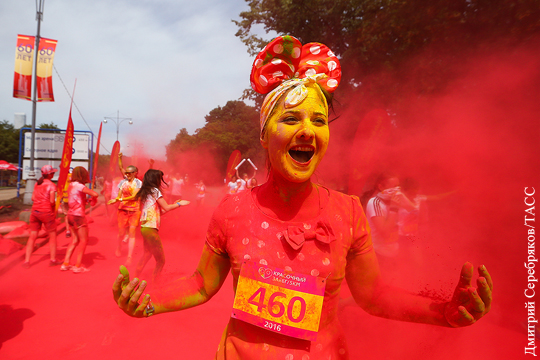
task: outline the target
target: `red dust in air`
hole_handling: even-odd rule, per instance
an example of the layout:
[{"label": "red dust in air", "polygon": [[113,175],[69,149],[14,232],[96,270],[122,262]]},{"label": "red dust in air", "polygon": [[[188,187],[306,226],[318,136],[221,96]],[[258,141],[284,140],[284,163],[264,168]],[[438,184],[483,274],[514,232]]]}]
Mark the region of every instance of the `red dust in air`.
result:
[{"label": "red dust in air", "polygon": [[[432,195],[453,192],[450,196],[428,203],[428,218],[417,244],[419,257],[411,260],[403,258],[399,285],[413,292],[436,298],[448,298],[457,282],[462,264],[469,260],[475,265],[485,264],[494,279],[494,302],[491,312],[477,324],[463,329],[454,329],[392,321],[371,316],[354,307],[341,309],[339,317],[345,331],[351,360],[364,359],[519,359],[527,340],[525,299],[527,243],[524,216],[524,187],[535,187],[539,194],[540,92],[540,45],[500,50],[483,56],[462,56],[458,65],[460,76],[452,80],[446,90],[435,95],[418,94],[402,83],[407,76],[400,78],[402,88],[409,89],[396,109],[374,108],[388,112],[388,133],[382,133],[370,148],[372,159],[362,159],[367,154],[353,142],[359,124],[372,108],[351,109],[330,126],[331,136],[329,149],[316,175],[316,180],[329,187],[349,192],[351,175],[366,174],[353,192],[356,196],[370,187],[371,174],[389,170],[418,180],[423,194]],[[34,268],[3,287],[10,289],[3,294],[22,303],[13,310],[6,305],[2,308],[7,319],[19,326],[31,313],[27,310],[20,315],[18,309],[35,308],[40,310],[31,320],[45,324],[41,329],[26,322],[28,336],[15,327],[1,341],[21,339],[19,344],[5,343],[6,348],[29,351],[24,339],[41,341],[39,348],[43,354],[93,358],[99,355],[126,356],[132,353],[149,358],[159,353],[164,358],[178,356],[189,360],[201,348],[216,348],[219,334],[226,323],[232,302],[232,284],[225,285],[211,302],[194,309],[145,320],[131,319],[120,312],[110,298],[110,289],[119,264],[126,259],[113,257],[117,231],[113,219],[110,224],[98,228],[90,226],[90,250],[84,261],[92,261],[92,270],[87,277],[48,275],[60,285],[54,287],[54,293],[63,294],[61,299],[52,295],[30,298],[29,293],[47,294],[51,284],[36,279]],[[184,197],[193,202],[188,207],[163,215],[160,233],[166,253],[165,276],[188,275],[194,270],[204,243],[205,230],[213,209],[225,193],[223,164],[215,164],[210,150],[176,154],[174,161],[156,160],[154,167],[171,176],[176,173],[189,178]],[[124,166],[137,165],[141,178],[149,165],[149,157],[142,147],[124,159]],[[210,200],[202,207],[196,208],[193,184],[201,180],[217,184],[206,192]],[[85,321],[73,327],[64,328],[75,311]],[[142,240],[137,233],[136,262],[141,254]],[[43,336],[44,327],[54,326],[54,337]],[[257,164],[257,178],[264,179],[264,164]],[[142,276],[148,278],[154,264],[151,260]],[[87,298],[91,298],[92,306],[76,307]],[[29,291],[26,283],[35,285],[36,290]],[[412,64],[405,71],[416,74]],[[104,283],[98,275],[107,272]],[[57,343],[64,344],[60,354]],[[364,163],[367,168],[354,168]],[[46,321],[49,312],[53,320]]]},{"label": "red dust in air", "polygon": [[[530,300],[524,296],[527,274],[524,264],[527,260],[527,229],[524,224],[526,187],[534,187],[540,194],[540,100],[540,54],[537,41],[520,48],[492,50],[489,54],[459,57],[460,61],[449,73],[461,75],[451,80],[443,92],[428,95],[410,91],[415,86],[402,83],[408,77],[402,74],[400,86],[406,89],[397,109],[385,109],[387,114],[380,117],[388,123],[382,125],[370,119],[369,109],[350,109],[331,125],[330,148],[318,172],[320,182],[359,196],[373,186],[374,175],[386,171],[398,174],[402,182],[406,178],[414,178],[420,183],[420,194],[433,195],[451,193],[439,199],[427,202],[428,218],[416,243],[418,258],[402,259],[401,286],[414,292],[435,297],[448,298],[457,282],[461,265],[466,261],[486,265],[494,280],[494,302],[490,314],[472,327],[459,331],[374,320],[364,316],[352,321],[350,316],[343,317],[350,344],[363,343],[362,349],[349,349],[355,358],[410,359],[419,354],[435,359],[472,359],[519,358],[526,344],[527,313],[522,304]],[[506,343],[503,351],[500,346],[474,351],[469,343],[481,337],[493,344]],[[367,128],[371,133],[362,137],[353,138],[357,126]],[[405,70],[410,72],[409,82],[414,83],[414,62]]]},{"label": "red dust in air", "polygon": [[[416,85],[407,84],[405,74],[400,77],[400,86],[406,89],[396,109],[374,108],[350,108],[330,125],[331,137],[328,152],[316,174],[315,180],[326,186],[359,196],[373,186],[374,175],[383,171],[398,173],[401,179],[412,178],[417,180],[422,194],[431,195],[450,194],[427,203],[427,218],[422,224],[421,235],[415,242],[417,256],[413,259],[401,259],[397,285],[419,294],[437,299],[448,299],[457,283],[462,264],[469,260],[476,266],[485,264],[494,279],[494,302],[491,312],[476,325],[463,329],[451,329],[386,320],[367,315],[358,308],[343,308],[339,316],[347,335],[351,359],[409,359],[421,357],[432,359],[449,359],[518,358],[526,338],[526,312],[523,308],[526,276],[523,265],[527,255],[527,244],[523,222],[524,209],[523,192],[525,186],[540,188],[539,152],[540,104],[537,99],[540,92],[540,55],[534,46],[493,51],[489,54],[464,55],[449,73],[460,75],[448,81],[445,89],[431,95],[413,91]],[[188,174],[193,184],[201,179],[218,184],[225,177],[209,150],[176,154],[173,162],[157,161],[155,168],[161,169],[167,174]],[[478,342],[484,340],[493,343],[509,343],[503,350],[496,346],[479,349]],[[190,216],[190,221],[207,221],[212,209],[208,209],[203,217]],[[420,71],[412,64],[404,68],[412,76]],[[177,234],[167,232],[166,226],[161,236],[172,238]],[[147,159],[139,153],[134,160],[144,163]],[[189,239],[201,234],[186,234]],[[215,196],[222,198],[224,191]]]}]

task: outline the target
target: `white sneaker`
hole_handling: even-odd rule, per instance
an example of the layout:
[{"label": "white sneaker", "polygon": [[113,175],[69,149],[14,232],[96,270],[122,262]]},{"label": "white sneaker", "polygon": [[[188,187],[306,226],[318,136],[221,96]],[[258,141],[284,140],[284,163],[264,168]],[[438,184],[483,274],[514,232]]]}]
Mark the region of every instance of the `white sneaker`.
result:
[{"label": "white sneaker", "polygon": [[74,272],[72,273],[83,273],[88,272],[91,270],[86,268],[85,268],[81,266],[82,267],[73,267],[72,271]]},{"label": "white sneaker", "polygon": [[70,265],[61,264],[63,265],[60,267],[60,271],[67,271],[72,269],[72,266]]}]

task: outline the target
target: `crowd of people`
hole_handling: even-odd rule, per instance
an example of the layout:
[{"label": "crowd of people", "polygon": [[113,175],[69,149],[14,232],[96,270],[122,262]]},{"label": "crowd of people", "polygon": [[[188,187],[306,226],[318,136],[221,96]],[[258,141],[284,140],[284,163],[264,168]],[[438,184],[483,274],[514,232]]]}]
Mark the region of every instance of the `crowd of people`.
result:
[{"label": "crowd of people", "polygon": [[241,192],[246,190],[251,189],[257,186],[257,179],[255,178],[256,174],[256,169],[250,178],[247,173],[243,173],[241,177],[236,168],[236,174],[232,176],[230,180],[227,185],[227,190],[228,194],[232,194]]},{"label": "crowd of people", "polygon": [[[171,178],[171,187],[166,183],[164,173],[160,170],[151,169],[154,161],[150,160],[150,169],[146,172],[142,181],[138,177],[138,167],[131,165],[124,169],[122,160],[123,156],[121,152],[118,157],[118,166],[123,178],[114,178],[112,182],[107,180],[103,182],[102,193],[106,201],[107,214],[117,221],[118,230],[116,256],[121,258],[123,244],[128,243],[128,251],[125,265],[131,264],[135,246],[135,235],[138,227],[143,237],[144,254],[136,266],[136,273],[140,273],[153,256],[156,261],[153,279],[158,279],[165,263],[165,257],[159,234],[161,214],[189,204],[188,200],[182,200],[183,179]],[[67,177],[66,186],[58,195],[56,185],[51,181],[57,171],[50,165],[46,165],[41,168],[42,177],[37,181],[32,198],[33,202],[30,218],[30,234],[26,247],[25,260],[22,267],[30,268],[30,260],[38,233],[43,225],[49,235],[50,249],[50,266],[61,265],[59,270],[77,273],[84,273],[91,270],[81,265],[88,240],[88,222],[86,217],[87,203],[91,206],[95,205],[99,194],[94,190],[86,186],[90,181],[88,171],[82,166],[75,167]],[[66,224],[66,238],[72,237],[63,261],[57,259],[57,232],[56,209],[57,198],[61,205]],[[109,206],[117,204],[116,213],[109,214]],[[80,248],[73,264],[71,258],[76,248]],[[204,195],[202,180],[197,186],[198,191]],[[166,188],[169,204],[163,196]]]}]

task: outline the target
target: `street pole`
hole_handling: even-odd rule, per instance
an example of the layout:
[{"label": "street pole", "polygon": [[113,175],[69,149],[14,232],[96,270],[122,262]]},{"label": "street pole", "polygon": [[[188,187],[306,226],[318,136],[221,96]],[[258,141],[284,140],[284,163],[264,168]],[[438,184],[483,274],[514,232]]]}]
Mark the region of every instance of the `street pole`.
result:
[{"label": "street pole", "polygon": [[30,169],[27,180],[23,199],[23,203],[27,205],[32,204],[32,196],[36,181],[36,177],[34,165],[35,139],[36,116],[37,106],[37,67],[40,38],[40,24],[43,18],[44,0],[40,0],[38,5],[36,1],[37,10],[36,8],[37,34],[35,38],[34,58],[33,79],[32,114],[31,138],[30,155]]},{"label": "street pole", "polygon": [[133,122],[131,118],[119,118],[119,110],[117,110],[117,116],[116,118],[112,117],[104,117],[104,118],[103,122],[107,124],[108,120],[112,120],[116,125],[117,140],[118,142],[119,136],[119,128],[121,123],[125,121],[130,121],[128,122],[131,126],[133,123]]}]

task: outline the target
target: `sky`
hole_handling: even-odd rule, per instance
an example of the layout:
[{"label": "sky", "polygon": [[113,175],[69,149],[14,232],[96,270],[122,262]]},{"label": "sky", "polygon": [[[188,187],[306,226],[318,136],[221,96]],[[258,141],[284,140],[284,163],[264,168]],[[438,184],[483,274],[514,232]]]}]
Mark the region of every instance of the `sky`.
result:
[{"label": "sky", "polygon": [[[124,154],[129,155],[135,152],[158,158],[165,159],[165,146],[174,138],[181,128],[186,128],[190,134],[205,124],[204,116],[217,106],[224,106],[229,100],[238,100],[249,85],[250,68],[253,60],[247,53],[247,48],[235,35],[237,28],[232,20],[239,20],[239,13],[249,9],[244,0],[201,0],[197,1],[175,0],[95,0],[91,1],[71,0],[46,0],[41,25],[41,37],[58,40],[54,61],[53,84],[55,102],[37,103],[36,125],[53,122],[63,130],[67,126],[70,104],[70,96],[76,83],[72,116],[76,130],[92,130],[97,138],[100,123],[107,117],[132,120],[134,124],[124,121],[119,124],[119,138]],[[15,113],[26,113],[26,124],[32,124],[32,101],[13,98],[14,63],[17,35],[37,35],[36,0],[2,0],[0,4],[0,80],[0,120],[13,121]],[[116,139],[117,126],[113,121],[103,125],[101,154],[109,154]]]}]

